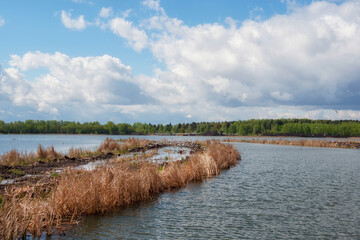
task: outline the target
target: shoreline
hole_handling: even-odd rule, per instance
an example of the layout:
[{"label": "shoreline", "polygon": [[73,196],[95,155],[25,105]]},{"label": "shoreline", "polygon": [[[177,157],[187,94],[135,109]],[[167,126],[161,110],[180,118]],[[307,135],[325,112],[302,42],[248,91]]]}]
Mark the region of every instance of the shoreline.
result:
[{"label": "shoreline", "polygon": [[53,135],[76,136],[110,136],[108,137],[115,136],[133,137],[138,136],[166,136],[187,137],[191,136],[196,137],[216,137],[239,138],[267,138],[271,137],[276,138],[299,138],[312,139],[316,138],[327,139],[331,138],[338,139],[358,139],[360,142],[360,136],[358,137],[331,136],[315,135],[300,136],[294,135],[238,135],[228,135],[206,134],[201,134],[183,133],[161,134],[162,133],[156,134],[140,134],[142,133],[134,134],[130,134],[126,135],[122,134],[80,134],[76,133],[72,134],[62,133],[12,133],[8,134],[0,133],[0,135],[8,136],[12,136],[14,135],[18,136],[35,135]]},{"label": "shoreline", "polygon": [[313,139],[312,140],[308,139],[293,140],[281,139],[258,139],[252,138],[251,140],[243,139],[232,139],[228,138],[221,141],[226,142],[238,142],[245,143],[262,144],[281,145],[300,146],[304,147],[327,148],[332,148],[353,149],[360,149],[360,141],[337,141]]}]

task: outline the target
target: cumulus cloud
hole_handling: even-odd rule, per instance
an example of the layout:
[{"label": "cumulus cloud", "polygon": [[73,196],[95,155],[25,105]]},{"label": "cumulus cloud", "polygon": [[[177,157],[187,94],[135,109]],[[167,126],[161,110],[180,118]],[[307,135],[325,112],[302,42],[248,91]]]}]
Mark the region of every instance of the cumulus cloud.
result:
[{"label": "cumulus cloud", "polygon": [[[128,105],[149,103],[151,99],[142,95],[140,90],[134,83],[131,68],[123,64],[119,59],[107,55],[95,57],[79,57],[73,58],[61,53],[52,54],[39,52],[28,52],[22,56],[12,55],[9,63],[10,67],[4,70],[1,76],[0,87],[0,99],[7,99],[17,106],[28,106],[33,108],[40,112],[46,112],[52,114],[62,113],[74,110],[73,114],[85,111],[89,116],[100,112],[106,106]],[[32,80],[26,79],[26,72],[30,70],[40,68],[45,68],[49,72],[39,76]]]},{"label": "cumulus cloud", "polygon": [[99,16],[103,18],[109,18],[113,13],[113,11],[111,7],[105,8],[106,7],[102,7],[100,11]]},{"label": "cumulus cloud", "polygon": [[117,17],[117,18],[112,19],[109,23],[111,30],[116,34],[128,40],[129,41],[129,45],[135,49],[133,50],[140,51],[147,46],[148,38],[148,37],[144,30],[141,30],[134,26],[132,22],[125,20],[127,19]]},{"label": "cumulus cloud", "polygon": [[0,16],[0,27],[2,27],[5,23],[5,21],[1,15]]},{"label": "cumulus cloud", "polygon": [[61,20],[64,26],[69,29],[74,30],[82,30],[86,28],[88,24],[85,20],[83,15],[81,15],[77,18],[71,18],[71,13],[66,11],[62,10],[61,15]]},{"label": "cumulus cloud", "polygon": [[[345,118],[360,119],[360,62],[360,38],[360,0],[354,0],[339,4],[315,1],[307,6],[295,6],[293,1],[287,1],[292,10],[285,15],[276,15],[264,21],[255,17],[256,22],[250,19],[239,24],[236,20],[228,18],[224,23],[211,23],[189,26],[179,19],[169,17],[161,6],[160,1],[147,0],[142,2],[148,9],[156,11],[155,15],[145,19],[138,25],[123,17],[112,17],[105,12],[99,15],[114,34],[126,39],[131,47],[138,51],[148,48],[156,59],[163,64],[163,68],[154,70],[154,75],[132,76],[131,68],[122,64],[120,60],[110,56],[75,58],[59,53],[51,54],[36,52],[28,53],[22,56],[12,56],[9,63],[10,67],[4,70],[1,77],[0,95],[18,106],[33,106],[39,111],[56,113],[63,112],[74,104],[82,107],[91,106],[92,113],[120,113],[132,120],[159,121],[208,121],[231,120],[254,118],[286,118],[301,117],[338,119]],[[39,76],[33,81],[26,80],[26,70],[43,67],[49,70],[48,74]],[[71,16],[63,11],[72,21]]]},{"label": "cumulus cloud", "polygon": [[157,11],[163,11],[163,9],[160,5],[160,0],[146,0],[142,2],[143,5],[148,7],[150,9]]},{"label": "cumulus cloud", "polygon": [[308,6],[296,9],[289,15],[277,15],[265,21],[257,22],[249,20],[244,22],[237,28],[233,25],[229,27],[218,23],[198,25],[191,27],[176,19],[163,15],[153,17],[147,21],[149,27],[161,31],[150,40],[150,47],[155,57],[166,64],[166,69],[158,70],[154,77],[141,80],[152,84],[144,85],[143,90],[163,102],[179,102],[186,104],[210,102],[218,112],[221,106],[228,107],[265,106],[272,108],[280,105],[297,106],[315,106],[320,109],[332,108],[353,109],[355,102],[360,102],[360,53],[358,44],[360,40],[360,20],[358,16],[360,1],[350,1],[339,5],[327,2],[314,2]]}]

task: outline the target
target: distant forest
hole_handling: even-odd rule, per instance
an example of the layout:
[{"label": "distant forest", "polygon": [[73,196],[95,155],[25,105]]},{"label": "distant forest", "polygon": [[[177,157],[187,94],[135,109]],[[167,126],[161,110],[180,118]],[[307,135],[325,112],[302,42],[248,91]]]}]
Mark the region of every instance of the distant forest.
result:
[{"label": "distant forest", "polygon": [[166,125],[160,124],[135,123],[133,124],[122,123],[116,124],[110,121],[105,124],[100,124],[98,121],[81,123],[72,121],[61,121],[51,120],[49,121],[35,120],[18,121],[6,123],[0,120],[0,133],[5,134],[100,134],[126,135],[145,134],[180,134],[203,135],[214,135],[263,136],[281,136],[336,137],[360,137],[360,121],[354,120],[341,120],[337,121],[325,120],[293,119],[268,119],[264,120],[255,120],[222,122],[205,122],[181,123],[173,125],[171,123]]}]

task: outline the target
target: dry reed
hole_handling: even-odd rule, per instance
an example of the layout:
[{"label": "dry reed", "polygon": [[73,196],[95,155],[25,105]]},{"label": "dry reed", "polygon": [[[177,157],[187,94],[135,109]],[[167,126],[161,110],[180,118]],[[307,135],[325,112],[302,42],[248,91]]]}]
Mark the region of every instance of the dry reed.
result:
[{"label": "dry reed", "polygon": [[71,147],[68,152],[67,156],[71,158],[78,158],[94,156],[99,155],[99,153],[95,151],[95,152],[90,150],[81,148],[77,148]]},{"label": "dry reed", "polygon": [[39,145],[37,149],[37,153],[36,154],[37,158],[42,159],[52,159],[50,160],[57,158],[62,157],[62,154],[55,151],[55,150],[53,146],[49,146],[46,150],[42,145]]},{"label": "dry reed", "polygon": [[240,160],[240,154],[232,146],[213,141],[207,143],[207,152],[194,154],[184,162],[172,162],[159,169],[158,164],[147,162],[125,162],[101,166],[92,171],[68,169],[62,174],[56,185],[48,196],[44,197],[32,191],[24,191],[20,194],[13,191],[6,194],[5,204],[0,210],[0,237],[7,239],[16,238],[28,233],[38,238],[43,231],[51,235],[61,224],[74,222],[79,216],[83,215],[103,213],[139,202],[149,200],[155,197],[160,193],[173,188],[179,188],[193,181],[201,181],[219,173],[223,170],[235,165]]},{"label": "dry reed", "polygon": [[129,154],[122,155],[116,159],[111,162],[115,163],[118,162],[122,162],[129,161],[127,162],[133,161],[137,161],[146,160],[158,154],[158,150],[152,149],[154,150],[152,150],[148,152],[144,152]]},{"label": "dry reed", "polygon": [[[124,140],[122,144],[115,140],[111,138],[106,138],[99,147],[96,151],[92,151],[79,148],[70,148],[68,153],[68,157],[74,158],[79,158],[87,156],[91,156],[100,155],[100,153],[117,152],[124,153],[136,148],[140,148],[148,145],[151,141],[143,139],[139,139],[131,138]],[[25,165],[31,165],[39,161],[46,160],[53,160],[64,156],[60,153],[55,151],[54,147],[50,146],[46,149],[41,145],[39,145],[35,154],[34,152],[26,153],[20,152],[14,149],[0,156],[0,165],[14,166]]]},{"label": "dry reed", "polygon": [[269,144],[284,145],[299,146],[310,147],[331,148],[347,148],[356,149],[360,148],[360,142],[352,141],[340,141],[318,140],[308,140],[304,139],[298,140],[276,139],[278,140],[272,139],[271,140],[265,139],[254,139],[254,138],[250,140],[246,139],[229,139],[231,138],[223,140],[225,142],[241,142],[248,143]]},{"label": "dry reed", "polygon": [[98,149],[97,151],[105,153],[110,152],[116,151],[117,152],[123,152],[121,153],[127,152],[135,148],[140,148],[145,146],[152,142],[152,141],[147,140],[143,139],[136,139],[132,137],[131,138],[120,141],[123,143],[121,145],[118,141],[111,138],[106,138],[102,143]]},{"label": "dry reed", "polygon": [[52,160],[57,158],[62,157],[62,153],[56,152],[53,146],[49,146],[49,147],[45,149],[42,145],[39,145],[37,149],[36,153],[31,152],[29,153],[18,152],[18,151],[14,149],[4,154],[0,157],[0,165],[14,166],[23,165],[30,165],[42,160]]}]

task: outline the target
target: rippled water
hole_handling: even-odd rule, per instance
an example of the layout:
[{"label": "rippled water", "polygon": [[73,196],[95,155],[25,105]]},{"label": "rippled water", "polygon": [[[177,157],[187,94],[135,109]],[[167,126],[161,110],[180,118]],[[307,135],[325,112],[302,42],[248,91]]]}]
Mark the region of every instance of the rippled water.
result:
[{"label": "rippled water", "polygon": [[[185,188],[175,191],[162,194],[154,201],[123,209],[114,214],[99,216],[86,217],[79,225],[73,227],[62,239],[257,239],[360,239],[360,150],[315,148],[241,143],[232,143],[242,154],[242,161],[235,167],[203,183],[189,185]],[[70,147],[97,147],[108,135],[0,135],[0,154],[13,148],[30,151],[35,149],[39,143],[45,146],[54,145],[57,150],[65,151]],[[167,137],[172,140],[195,139],[206,139],[206,137]],[[159,140],[164,136],[146,136],[145,138]],[[117,138],[125,138],[128,136],[111,136]]]},{"label": "rippled water", "polygon": [[235,143],[236,148],[242,152],[242,160],[240,164],[216,177],[199,184],[192,184],[183,189],[163,194],[152,202],[120,210],[116,214],[88,217],[80,224],[74,227],[64,238],[69,239],[222,239],[271,239],[276,238],[287,239],[291,238],[310,239],[332,239],[337,238],[360,239],[360,150],[310,148],[270,145]]}]

